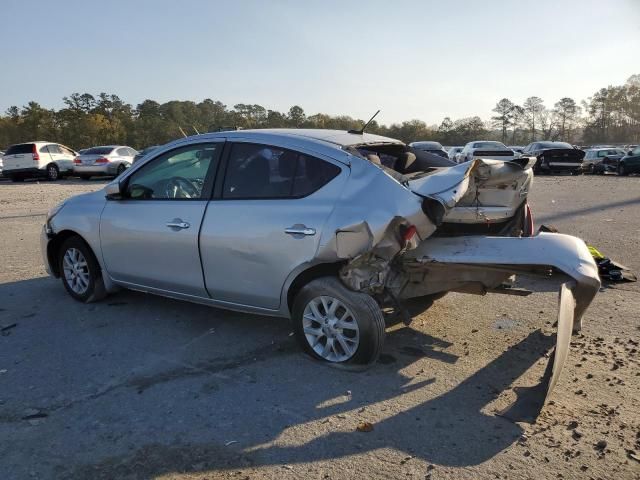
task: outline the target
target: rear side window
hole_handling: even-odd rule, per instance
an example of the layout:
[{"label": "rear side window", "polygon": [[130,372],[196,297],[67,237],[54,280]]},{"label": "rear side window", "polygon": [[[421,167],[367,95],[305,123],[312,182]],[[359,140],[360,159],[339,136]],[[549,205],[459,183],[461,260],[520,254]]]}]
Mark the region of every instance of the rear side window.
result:
[{"label": "rear side window", "polygon": [[17,144],[19,145],[14,145],[10,147],[9,148],[5,153],[4,155],[27,154],[31,154],[33,151],[33,144]]},{"label": "rear side window", "polygon": [[63,153],[59,146],[54,144],[50,144],[40,148],[40,151],[44,153],[49,152],[47,153],[54,154],[61,154]]},{"label": "rear side window", "polygon": [[340,168],[334,165],[314,157],[287,150],[269,146],[252,144],[234,144],[230,153],[223,189],[223,198],[230,199],[261,199],[298,198],[306,196],[316,191],[340,173]]},{"label": "rear side window", "polygon": [[116,153],[120,156],[129,156],[130,154],[127,148],[119,148]]}]

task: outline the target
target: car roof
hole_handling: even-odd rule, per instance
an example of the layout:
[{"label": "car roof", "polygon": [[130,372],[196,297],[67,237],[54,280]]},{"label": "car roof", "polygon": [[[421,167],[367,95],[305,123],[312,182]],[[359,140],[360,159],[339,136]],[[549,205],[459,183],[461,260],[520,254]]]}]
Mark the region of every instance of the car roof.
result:
[{"label": "car roof", "polygon": [[296,138],[324,144],[328,143],[342,147],[346,147],[363,144],[390,143],[404,145],[404,143],[396,139],[368,133],[358,134],[340,130],[316,129],[297,129],[284,128],[280,129],[256,129],[238,130],[207,133],[186,138],[229,138],[227,139],[254,137],[257,139],[271,137],[275,137]]}]

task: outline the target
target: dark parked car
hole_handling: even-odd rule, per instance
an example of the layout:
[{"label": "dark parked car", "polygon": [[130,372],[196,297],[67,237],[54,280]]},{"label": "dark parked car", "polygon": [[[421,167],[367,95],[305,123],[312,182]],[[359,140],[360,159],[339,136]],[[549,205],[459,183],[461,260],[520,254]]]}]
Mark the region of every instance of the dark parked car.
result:
[{"label": "dark parked car", "polygon": [[619,175],[627,175],[633,173],[640,173],[640,145],[632,151],[630,155],[625,156],[618,161],[616,170]]},{"label": "dark parked car", "polygon": [[619,148],[599,148],[586,151],[586,154],[583,160],[583,171],[594,174],[602,174],[608,171],[611,172],[616,172],[617,170],[619,160],[626,155],[625,151]]},{"label": "dark parked car", "polygon": [[140,151],[134,156],[133,163],[135,163],[145,156],[153,151],[159,147],[159,145],[153,145],[155,146],[150,146],[145,148]]},{"label": "dark parked car", "polygon": [[562,172],[570,172],[573,174],[579,174],[582,170],[582,165],[585,154],[583,150],[574,147],[568,143],[563,142],[541,141],[531,143],[524,148],[522,156],[534,157],[538,158],[533,169],[535,174]]},{"label": "dark parked car", "polygon": [[414,149],[434,154],[449,159],[449,154],[439,142],[431,141],[416,141],[408,145]]}]

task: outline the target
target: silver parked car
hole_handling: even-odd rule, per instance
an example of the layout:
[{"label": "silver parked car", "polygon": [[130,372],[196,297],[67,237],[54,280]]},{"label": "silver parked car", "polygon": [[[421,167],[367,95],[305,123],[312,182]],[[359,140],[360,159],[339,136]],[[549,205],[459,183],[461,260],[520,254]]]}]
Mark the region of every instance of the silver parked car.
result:
[{"label": "silver parked car", "polygon": [[88,179],[93,176],[118,176],[132,165],[134,157],[138,152],[134,149],[127,146],[112,145],[110,146],[98,146],[87,149],[81,154],[74,159],[73,173],[83,179]]},{"label": "silver parked car", "polygon": [[[526,200],[533,176],[529,158],[511,162],[479,160],[449,167],[431,167],[422,163],[401,141],[375,135],[327,130],[292,130],[282,129],[210,133],[182,139],[158,148],[101,190],[73,197],[49,211],[42,235],[42,250],[49,273],[59,278],[72,298],[86,302],[97,300],[123,287],[239,311],[292,318],[295,333],[302,347],[315,358],[334,363],[369,364],[376,360],[383,346],[386,322],[406,321],[450,290],[484,295],[488,291],[510,293],[504,282],[515,273],[560,272],[571,280],[561,286],[558,343],[550,388],[556,381],[568,350],[571,329],[579,330],[582,316],[600,286],[596,266],[584,242],[572,236],[549,233],[534,234],[532,216]],[[394,159],[391,167],[384,165],[373,151]],[[383,308],[396,313],[384,319]]]}]

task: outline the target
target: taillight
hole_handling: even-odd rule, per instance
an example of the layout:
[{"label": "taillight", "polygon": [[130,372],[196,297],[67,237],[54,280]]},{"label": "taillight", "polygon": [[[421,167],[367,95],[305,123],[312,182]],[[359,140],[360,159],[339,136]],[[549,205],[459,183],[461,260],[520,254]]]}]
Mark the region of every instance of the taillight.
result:
[{"label": "taillight", "polygon": [[524,210],[524,214],[523,237],[529,237],[533,236],[534,232],[534,221],[532,213],[530,206],[526,203]]},{"label": "taillight", "polygon": [[37,148],[38,147],[34,144],[32,147],[32,153],[33,161],[39,161],[39,154]]},{"label": "taillight", "polygon": [[413,225],[405,226],[401,229],[401,234],[403,243],[403,247],[409,249],[413,249],[417,247],[420,240],[419,236],[417,232],[417,228]]},{"label": "taillight", "polygon": [[104,158],[100,158],[96,159],[94,163],[99,164],[109,163],[109,161],[108,159],[103,157]]},{"label": "taillight", "polygon": [[75,157],[73,161],[73,163],[78,165],[82,163],[81,159],[79,157]]}]

